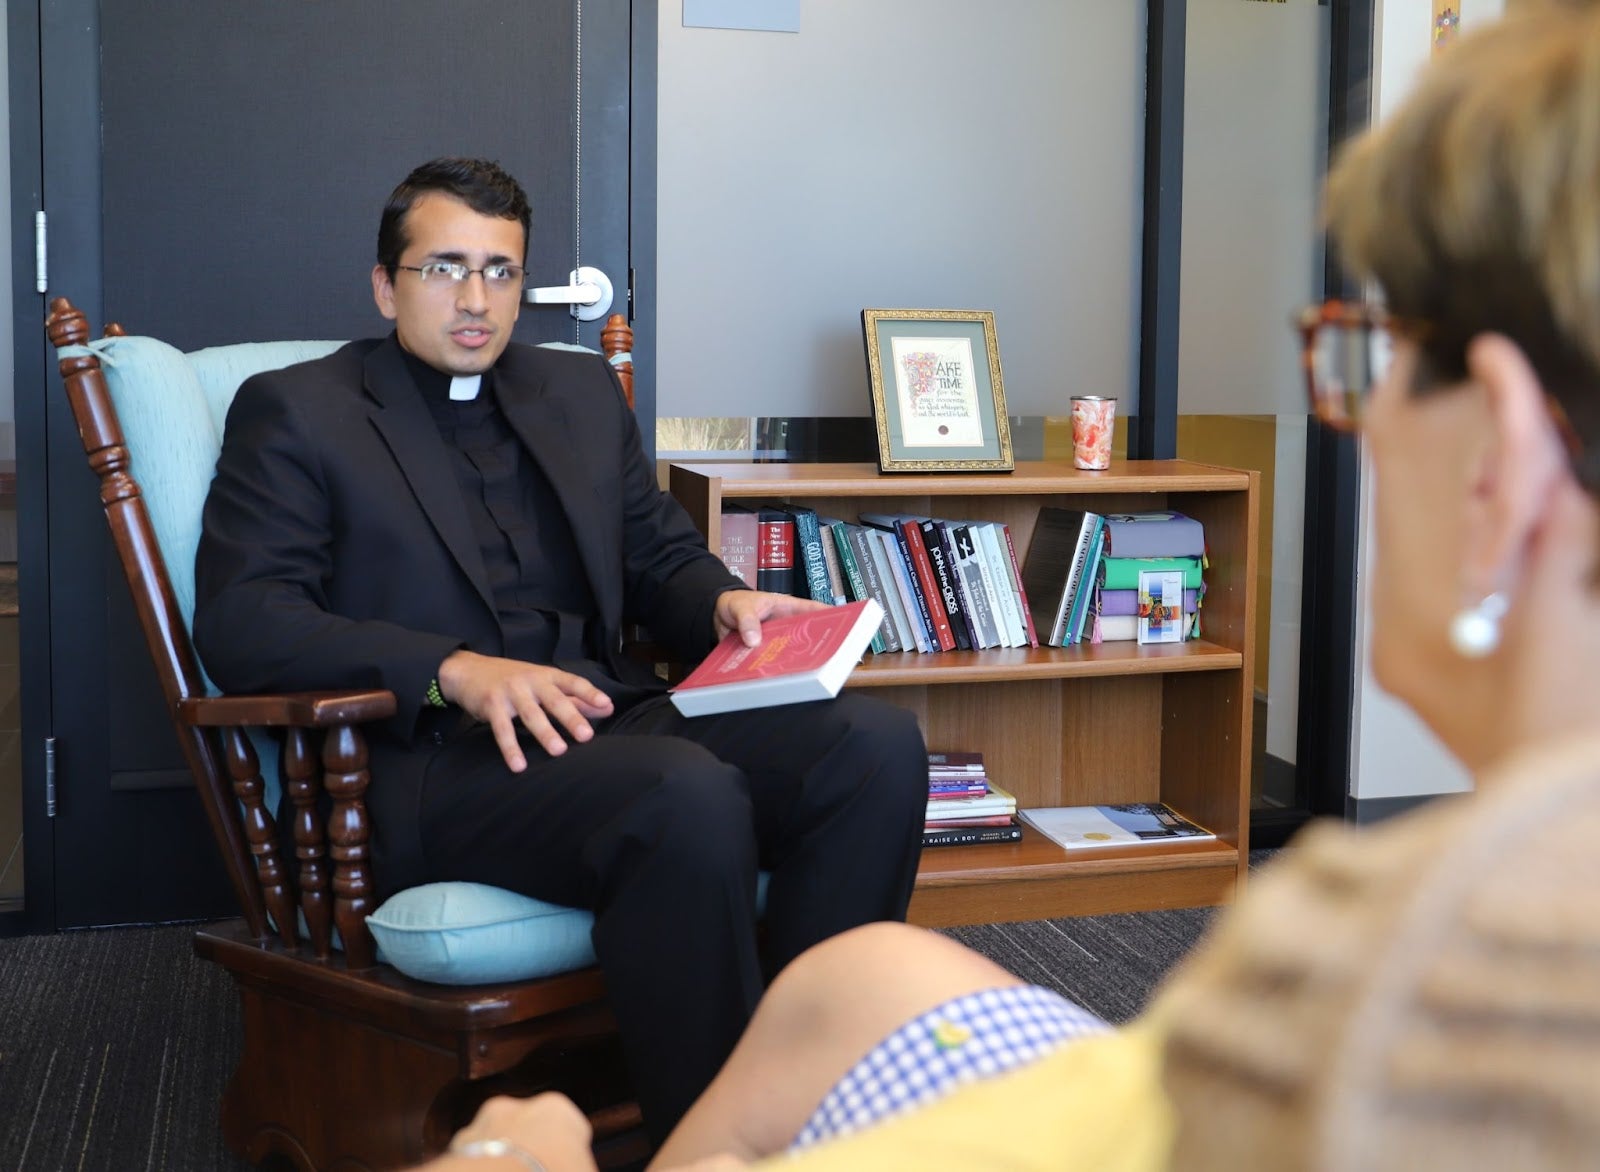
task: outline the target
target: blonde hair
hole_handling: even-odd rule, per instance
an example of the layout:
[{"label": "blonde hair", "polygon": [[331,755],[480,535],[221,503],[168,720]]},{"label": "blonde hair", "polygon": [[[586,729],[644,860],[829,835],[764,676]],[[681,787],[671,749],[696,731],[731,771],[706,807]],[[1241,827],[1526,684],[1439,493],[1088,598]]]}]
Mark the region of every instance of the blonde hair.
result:
[{"label": "blonde hair", "polygon": [[1600,493],[1600,3],[1545,0],[1520,4],[1504,19],[1464,37],[1430,64],[1400,111],[1344,150],[1327,183],[1327,215],[1335,246],[1352,273],[1378,281],[1393,313],[1427,323],[1419,388],[1463,379],[1466,346],[1475,335],[1491,330],[1517,341],[1564,412],[1586,451],[1579,474],[1591,492]]}]

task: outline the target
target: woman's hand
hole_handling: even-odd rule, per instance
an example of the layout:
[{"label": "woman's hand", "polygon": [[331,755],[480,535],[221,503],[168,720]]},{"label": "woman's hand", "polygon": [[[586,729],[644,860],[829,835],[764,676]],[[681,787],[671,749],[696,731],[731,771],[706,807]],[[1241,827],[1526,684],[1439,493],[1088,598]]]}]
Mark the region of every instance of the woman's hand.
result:
[{"label": "woman's hand", "polygon": [[[451,1150],[476,1141],[501,1140],[537,1159],[550,1172],[597,1172],[591,1149],[592,1130],[587,1119],[570,1099],[558,1093],[543,1093],[527,1099],[499,1096],[487,1100],[470,1124],[460,1130],[452,1140]],[[477,1159],[454,1159],[447,1153],[439,1162],[442,1167],[453,1170],[458,1166],[465,1172],[482,1163]]]}]

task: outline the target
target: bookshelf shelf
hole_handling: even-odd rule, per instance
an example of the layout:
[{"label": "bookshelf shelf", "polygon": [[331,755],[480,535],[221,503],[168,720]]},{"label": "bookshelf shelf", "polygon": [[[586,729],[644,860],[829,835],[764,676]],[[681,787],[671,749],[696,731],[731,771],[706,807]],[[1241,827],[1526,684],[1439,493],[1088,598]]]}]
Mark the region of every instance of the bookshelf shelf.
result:
[{"label": "bookshelf shelf", "polygon": [[912,684],[949,684],[1026,679],[1055,679],[1237,669],[1242,665],[1240,652],[1201,640],[1186,643],[1144,646],[1126,643],[1080,645],[1069,648],[1015,648],[929,654],[901,652],[868,656],[847,681],[850,687],[877,687]]},{"label": "bookshelf shelf", "polygon": [[1209,562],[1201,641],[1157,646],[1117,643],[1073,647],[869,655],[848,681],[916,711],[931,749],[980,749],[994,780],[1015,794],[1023,807],[1162,800],[1219,835],[1215,841],[1068,852],[1028,827],[1017,843],[933,848],[924,852],[911,911],[912,922],[933,926],[1212,905],[1232,899],[1244,881],[1247,862],[1259,474],[1180,461],[1129,461],[1089,473],[1060,462],[1020,463],[1013,474],[881,475],[871,464],[672,464],[668,485],[716,550],[724,502],[790,501],[850,520],[861,512],[900,512],[1006,523],[1020,559],[1025,558],[1039,507],[1059,503],[1104,512],[1175,508],[1199,519],[1206,528]]}]

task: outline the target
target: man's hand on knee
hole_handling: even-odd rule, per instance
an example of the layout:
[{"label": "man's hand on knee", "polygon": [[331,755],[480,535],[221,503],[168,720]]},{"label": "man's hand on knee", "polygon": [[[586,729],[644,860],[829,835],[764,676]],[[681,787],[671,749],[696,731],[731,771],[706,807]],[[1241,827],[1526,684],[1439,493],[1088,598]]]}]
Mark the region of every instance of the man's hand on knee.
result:
[{"label": "man's hand on knee", "polygon": [[551,756],[558,756],[568,749],[561,728],[576,742],[586,742],[594,736],[590,720],[610,716],[613,707],[610,698],[587,679],[556,668],[458,650],[442,661],[437,675],[441,694],[477,719],[489,724],[508,767],[515,773],[525,770],[527,762],[516,735],[516,724],[520,722]]}]

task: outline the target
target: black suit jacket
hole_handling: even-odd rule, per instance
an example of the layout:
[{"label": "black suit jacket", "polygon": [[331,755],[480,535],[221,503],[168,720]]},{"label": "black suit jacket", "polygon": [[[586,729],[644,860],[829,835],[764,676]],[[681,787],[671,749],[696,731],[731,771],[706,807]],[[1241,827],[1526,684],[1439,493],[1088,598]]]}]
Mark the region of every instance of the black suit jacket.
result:
[{"label": "black suit jacket", "polygon": [[[371,737],[373,843],[383,894],[424,879],[417,821],[422,771],[441,724],[428,713],[424,693],[444,657],[459,647],[499,655],[501,637],[481,557],[443,441],[392,337],[351,343],[326,358],[253,377],[240,387],[229,412],[222,451],[205,507],[196,567],[195,643],[209,675],[227,693],[381,687],[397,694],[398,713]],[[663,687],[647,669],[620,652],[623,625],[638,621],[687,662],[702,657],[712,644],[715,597],[740,584],[711,552],[681,507],[660,488],[615,375],[598,355],[511,345],[494,374],[509,423],[553,485],[568,518],[598,611],[604,671],[615,681],[595,680],[610,691],[633,696]]]}]

